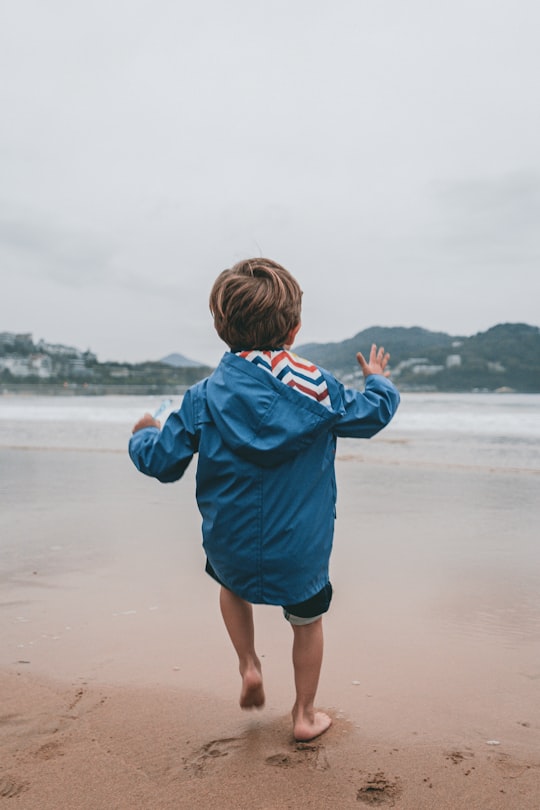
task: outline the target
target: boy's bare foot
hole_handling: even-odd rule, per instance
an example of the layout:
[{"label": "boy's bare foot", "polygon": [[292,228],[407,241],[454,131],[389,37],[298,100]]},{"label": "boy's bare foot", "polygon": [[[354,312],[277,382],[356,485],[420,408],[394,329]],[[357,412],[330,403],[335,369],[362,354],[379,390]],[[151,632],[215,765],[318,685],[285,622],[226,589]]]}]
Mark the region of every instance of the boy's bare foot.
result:
[{"label": "boy's bare foot", "polygon": [[265,701],[265,696],[262,675],[259,669],[254,668],[246,671],[242,676],[242,687],[240,699],[240,706],[242,709],[263,708]]},{"label": "boy's bare foot", "polygon": [[302,717],[294,717],[293,711],[293,718],[294,724],[293,731],[294,737],[297,742],[307,742],[323,734],[332,724],[332,719],[326,713],[319,711],[315,711],[311,717],[307,714]]}]

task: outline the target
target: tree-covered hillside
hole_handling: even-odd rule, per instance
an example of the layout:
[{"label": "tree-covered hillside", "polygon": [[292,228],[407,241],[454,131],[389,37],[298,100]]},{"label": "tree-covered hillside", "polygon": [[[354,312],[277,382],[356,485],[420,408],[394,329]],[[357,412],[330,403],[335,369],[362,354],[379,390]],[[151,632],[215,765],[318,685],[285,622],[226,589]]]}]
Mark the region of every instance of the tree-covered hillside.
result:
[{"label": "tree-covered hillside", "polygon": [[357,351],[368,354],[372,343],[384,346],[391,354],[392,377],[403,390],[465,391],[510,389],[521,392],[540,392],[540,328],[524,324],[501,324],[471,337],[452,336],[445,333],[433,332],[417,327],[405,328],[372,327],[341,343],[319,344],[305,344],[296,348],[298,352],[350,382],[360,381],[362,375],[355,360]]}]

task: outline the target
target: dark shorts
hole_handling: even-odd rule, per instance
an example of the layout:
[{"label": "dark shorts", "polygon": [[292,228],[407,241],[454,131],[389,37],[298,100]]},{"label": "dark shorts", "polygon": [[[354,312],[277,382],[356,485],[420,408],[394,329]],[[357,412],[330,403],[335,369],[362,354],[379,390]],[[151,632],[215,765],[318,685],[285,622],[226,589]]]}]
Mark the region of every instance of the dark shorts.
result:
[{"label": "dark shorts", "polygon": [[[292,624],[297,625],[302,625],[309,624],[315,621],[328,611],[332,598],[332,586],[329,581],[322,589],[313,596],[306,600],[300,603],[282,606],[285,618]],[[224,587],[226,587],[217,575],[207,559],[205,570],[214,580]]]}]

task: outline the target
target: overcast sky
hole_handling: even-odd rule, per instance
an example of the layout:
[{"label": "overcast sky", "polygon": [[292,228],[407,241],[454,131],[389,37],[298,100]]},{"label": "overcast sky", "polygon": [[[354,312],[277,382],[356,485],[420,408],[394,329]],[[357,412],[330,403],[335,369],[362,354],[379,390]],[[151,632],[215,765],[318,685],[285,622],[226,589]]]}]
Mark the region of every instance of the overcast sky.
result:
[{"label": "overcast sky", "polygon": [[470,335],[504,321],[540,324],[540,8],[537,0],[233,0],[15,0],[0,0],[0,331],[32,332],[34,337],[94,350],[100,360],[155,360],[175,350],[205,363],[216,363],[224,348],[214,333],[207,302],[214,276],[240,259],[259,254],[278,260],[297,276],[304,290],[303,328],[298,342],[343,340],[370,326],[412,326]]}]

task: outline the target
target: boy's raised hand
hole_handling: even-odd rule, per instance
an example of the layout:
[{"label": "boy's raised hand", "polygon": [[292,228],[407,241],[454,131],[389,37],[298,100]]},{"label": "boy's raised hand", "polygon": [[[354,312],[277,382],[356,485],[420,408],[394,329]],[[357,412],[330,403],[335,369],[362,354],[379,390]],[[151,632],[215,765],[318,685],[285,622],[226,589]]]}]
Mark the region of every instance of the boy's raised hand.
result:
[{"label": "boy's raised hand", "polygon": [[390,358],[389,353],[386,353],[383,347],[378,349],[376,344],[372,344],[370,353],[369,362],[367,362],[361,352],[357,352],[357,360],[362,369],[364,377],[374,374],[379,374],[389,378],[391,372],[385,370]]},{"label": "boy's raised hand", "polygon": [[161,425],[160,421],[155,419],[150,413],[145,413],[141,419],[136,423],[132,430],[132,435],[138,431],[148,427],[155,427],[159,429]]}]

